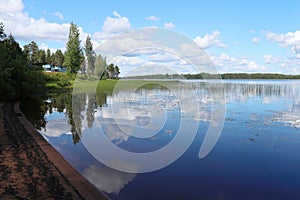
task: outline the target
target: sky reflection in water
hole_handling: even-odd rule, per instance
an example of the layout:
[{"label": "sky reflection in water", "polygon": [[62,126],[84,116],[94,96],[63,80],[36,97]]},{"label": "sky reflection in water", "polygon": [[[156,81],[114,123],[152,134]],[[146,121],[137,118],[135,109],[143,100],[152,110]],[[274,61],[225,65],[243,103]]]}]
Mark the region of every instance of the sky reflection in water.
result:
[{"label": "sky reflection in water", "polygon": [[[86,137],[92,134],[99,134],[100,128],[108,139],[120,148],[129,151],[140,153],[157,150],[169,143],[175,136],[181,120],[190,120],[199,123],[198,133],[191,147],[185,152],[183,156],[171,165],[158,171],[142,174],[133,174],[120,172],[103,165],[90,155],[81,142],[74,143],[74,128],[69,124],[68,111],[60,112],[53,110],[45,115],[47,122],[46,127],[40,131],[54,147],[77,169],[98,188],[106,193],[113,199],[279,199],[296,199],[300,197],[300,136],[300,94],[299,81],[226,81],[221,85],[215,81],[208,84],[215,84],[215,95],[225,95],[226,113],[225,122],[220,139],[208,156],[203,159],[198,159],[198,152],[211,120],[211,108],[215,101],[207,91],[206,85],[195,81],[189,91],[185,89],[175,94],[182,94],[181,100],[189,101],[191,91],[198,104],[191,104],[182,112],[179,99],[173,92],[167,89],[142,89],[133,94],[128,94],[124,91],[105,96],[104,102],[88,94],[82,94],[82,101],[85,105],[79,113],[82,126],[79,132],[80,137]],[[138,135],[145,127],[148,131],[143,132],[145,138],[132,137]],[[157,133],[148,138],[153,131]]]}]

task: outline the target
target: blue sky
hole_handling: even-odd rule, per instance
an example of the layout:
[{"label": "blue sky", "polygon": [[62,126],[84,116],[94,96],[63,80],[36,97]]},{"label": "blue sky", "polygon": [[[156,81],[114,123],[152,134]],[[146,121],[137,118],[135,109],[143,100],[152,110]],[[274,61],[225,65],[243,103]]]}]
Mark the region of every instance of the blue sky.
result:
[{"label": "blue sky", "polygon": [[[120,0],[103,1],[97,0],[76,1],[66,0],[0,0],[0,21],[4,22],[7,32],[12,32],[18,42],[23,45],[33,40],[38,42],[40,48],[55,50],[60,49],[64,50],[68,32],[68,24],[72,21],[80,27],[83,41],[87,34],[91,35],[95,49],[105,40],[113,35],[130,30],[153,26],[173,30],[183,34],[193,40],[206,51],[220,72],[260,72],[265,73],[276,72],[290,74],[300,74],[300,1],[220,1],[198,1],[194,0],[176,1],[160,1],[156,0],[146,1]],[[130,67],[129,60],[124,67]]]}]

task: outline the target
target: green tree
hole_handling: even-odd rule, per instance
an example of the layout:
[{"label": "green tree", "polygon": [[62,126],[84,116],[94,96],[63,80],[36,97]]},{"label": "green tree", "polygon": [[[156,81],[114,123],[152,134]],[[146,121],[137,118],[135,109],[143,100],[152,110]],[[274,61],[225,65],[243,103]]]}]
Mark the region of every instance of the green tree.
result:
[{"label": "green tree", "polygon": [[4,25],[1,21],[0,24],[0,38],[1,42],[5,37],[6,39],[6,35],[4,29]]},{"label": "green tree", "polygon": [[113,79],[114,77],[114,72],[115,68],[113,63],[112,63],[107,67],[108,77],[108,78]]},{"label": "green tree", "polygon": [[107,68],[106,57],[101,56],[103,55],[98,55],[95,62],[95,75],[99,77],[99,79],[106,79],[106,73],[105,73]]},{"label": "green tree", "polygon": [[56,50],[54,57],[54,65],[57,66],[63,66],[64,58],[64,56],[61,50]]},{"label": "green tree", "polygon": [[86,118],[88,122],[88,127],[91,128],[92,128],[95,117],[95,109],[97,108],[96,97],[95,99],[95,94],[87,93],[87,98],[88,102],[87,103],[86,114]]},{"label": "green tree", "polygon": [[119,67],[116,65],[114,68],[114,78],[118,78],[118,77],[120,73]]},{"label": "green tree", "polygon": [[51,53],[50,49],[47,49],[46,56],[46,63],[49,64],[51,63]]},{"label": "green tree", "polygon": [[94,51],[93,50],[93,46],[90,36],[88,35],[86,39],[85,46],[85,52],[87,61],[86,65],[87,63],[87,72],[89,76],[94,73],[95,69],[95,64],[96,56]]},{"label": "green tree", "polygon": [[46,63],[46,54],[45,50],[40,49],[39,51],[38,49],[38,54],[37,63],[42,63],[42,64]]},{"label": "green tree", "polygon": [[50,59],[50,63],[48,64],[55,65],[55,53],[51,53]]},{"label": "green tree", "polygon": [[0,23],[0,100],[12,100],[12,101],[31,98],[29,99],[37,98],[37,96],[42,94],[45,88],[44,76],[42,72],[33,67],[29,67],[26,56],[23,52],[19,45],[14,39],[13,35],[6,36],[4,31],[4,27],[2,23]]},{"label": "green tree", "polygon": [[28,63],[31,65],[35,63],[38,63],[39,53],[39,49],[37,43],[34,41],[30,42],[29,44],[25,45],[24,46],[23,50],[26,56]]},{"label": "green tree", "polygon": [[87,70],[87,64],[85,60],[84,60],[80,66],[80,70],[82,74],[86,74]]},{"label": "green tree", "polygon": [[65,53],[64,66],[66,66],[69,73],[75,73],[79,70],[80,66],[84,59],[82,50],[80,46],[80,41],[79,37],[80,35],[79,30],[77,25],[76,25],[72,22],[70,26],[69,34],[69,38],[67,44],[67,49]]}]

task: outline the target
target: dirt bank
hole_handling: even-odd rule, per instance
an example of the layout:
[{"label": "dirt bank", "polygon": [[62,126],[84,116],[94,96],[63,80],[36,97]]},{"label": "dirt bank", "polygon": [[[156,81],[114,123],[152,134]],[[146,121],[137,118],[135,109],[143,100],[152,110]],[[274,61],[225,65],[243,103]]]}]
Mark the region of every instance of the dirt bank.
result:
[{"label": "dirt bank", "polygon": [[24,115],[20,112],[18,103],[14,104],[8,103],[0,103],[0,199],[108,199],[83,177],[49,144],[45,140],[27,120]]}]

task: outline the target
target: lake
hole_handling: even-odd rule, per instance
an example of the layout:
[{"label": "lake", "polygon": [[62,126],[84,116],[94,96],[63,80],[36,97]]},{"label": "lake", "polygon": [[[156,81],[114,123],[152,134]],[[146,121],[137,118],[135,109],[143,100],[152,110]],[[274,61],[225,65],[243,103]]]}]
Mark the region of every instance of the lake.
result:
[{"label": "lake", "polygon": [[[56,149],[88,180],[112,199],[231,199],[300,199],[300,80],[229,80],[204,82],[200,80],[192,81],[180,81],[169,84],[155,84],[141,85],[133,90],[118,90],[110,92],[93,94],[89,93],[63,93],[49,96],[47,100],[33,105],[23,104],[25,114],[52,146]],[[120,155],[116,155],[117,149],[122,150]],[[199,153],[203,145],[204,154]]]}]

